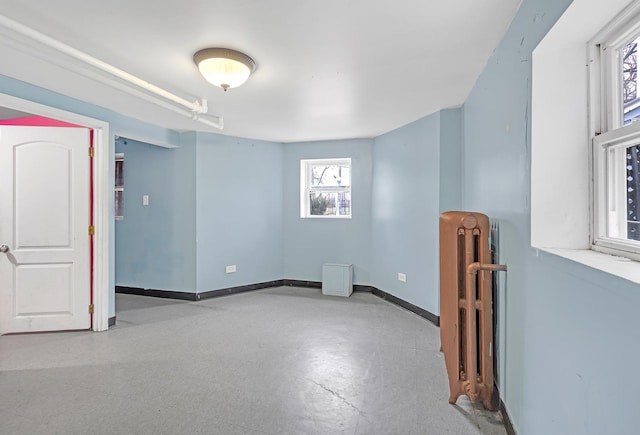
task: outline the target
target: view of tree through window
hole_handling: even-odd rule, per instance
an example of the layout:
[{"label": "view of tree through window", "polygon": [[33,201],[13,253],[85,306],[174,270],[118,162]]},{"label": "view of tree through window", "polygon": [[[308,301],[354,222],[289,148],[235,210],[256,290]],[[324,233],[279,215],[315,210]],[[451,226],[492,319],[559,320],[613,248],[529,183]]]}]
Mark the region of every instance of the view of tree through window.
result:
[{"label": "view of tree through window", "polygon": [[351,196],[349,191],[342,191],[342,188],[350,186],[350,169],[349,165],[310,165],[311,173],[310,194],[310,214],[317,216],[336,215],[341,216],[346,215],[347,217],[351,213],[350,208]]},{"label": "view of tree through window", "polygon": [[623,81],[624,85],[623,90],[623,102],[626,104],[636,99],[637,95],[637,42],[633,41],[625,46],[623,49]]},{"label": "view of tree through window", "polygon": [[[640,163],[639,159],[640,153],[640,144],[626,148],[627,212],[627,239],[640,241],[640,221],[639,217],[640,207]],[[623,85],[624,125],[630,124],[635,119],[640,118],[640,102],[637,93],[637,52],[638,40],[636,39],[624,46],[622,52],[622,63]]]},{"label": "view of tree through window", "polygon": [[305,218],[313,217],[334,218],[350,218],[352,213],[351,198],[351,158],[333,158],[331,159],[301,159],[301,204],[300,217]]}]

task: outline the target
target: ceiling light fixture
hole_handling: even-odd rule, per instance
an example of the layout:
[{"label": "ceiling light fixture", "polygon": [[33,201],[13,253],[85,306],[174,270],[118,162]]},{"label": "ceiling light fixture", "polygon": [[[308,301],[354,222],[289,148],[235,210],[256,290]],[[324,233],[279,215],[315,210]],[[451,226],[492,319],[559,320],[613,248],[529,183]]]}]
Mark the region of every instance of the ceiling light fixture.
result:
[{"label": "ceiling light fixture", "polygon": [[205,48],[195,53],[193,57],[194,61],[205,79],[212,84],[221,88],[225,91],[242,85],[256,69],[256,64],[254,60],[245,54],[231,49],[221,48]]}]

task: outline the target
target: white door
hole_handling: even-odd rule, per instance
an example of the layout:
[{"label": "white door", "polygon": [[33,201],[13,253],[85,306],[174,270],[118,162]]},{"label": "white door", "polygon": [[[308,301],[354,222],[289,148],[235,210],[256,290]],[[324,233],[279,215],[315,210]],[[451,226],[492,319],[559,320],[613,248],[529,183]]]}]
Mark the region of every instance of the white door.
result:
[{"label": "white door", "polygon": [[90,328],[90,273],[89,226],[90,220],[89,177],[89,129],[82,128],[1,126],[0,131],[0,252],[0,333],[49,331],[54,330],[85,329]]}]

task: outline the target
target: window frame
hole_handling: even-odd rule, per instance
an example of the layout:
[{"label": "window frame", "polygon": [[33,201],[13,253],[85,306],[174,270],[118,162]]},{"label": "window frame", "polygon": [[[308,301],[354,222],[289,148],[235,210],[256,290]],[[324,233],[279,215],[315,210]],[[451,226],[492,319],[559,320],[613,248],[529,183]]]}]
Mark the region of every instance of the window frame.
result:
[{"label": "window frame", "polygon": [[[300,218],[307,219],[324,219],[351,219],[353,214],[352,201],[353,167],[351,158],[331,158],[327,159],[300,159]],[[313,193],[349,193],[349,215],[311,215],[310,195]],[[350,175],[350,181],[349,186],[343,186],[337,187],[333,186],[321,187],[312,187],[311,184],[312,167],[317,166],[329,166],[332,165],[341,165],[349,167]]]},{"label": "window frame", "polygon": [[627,196],[625,150],[629,147],[640,144],[640,121],[624,125],[622,62],[619,53],[635,37],[640,37],[640,8],[638,4],[632,7],[625,9],[589,42],[589,126],[591,141],[590,153],[591,183],[591,249],[598,252],[640,260],[640,242],[627,239]]}]

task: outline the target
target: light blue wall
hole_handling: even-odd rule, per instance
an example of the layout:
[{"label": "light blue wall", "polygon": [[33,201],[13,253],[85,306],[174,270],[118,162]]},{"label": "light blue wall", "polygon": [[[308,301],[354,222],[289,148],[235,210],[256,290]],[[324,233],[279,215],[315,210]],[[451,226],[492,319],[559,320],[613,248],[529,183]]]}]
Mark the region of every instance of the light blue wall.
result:
[{"label": "light blue wall", "polygon": [[[366,285],[370,284],[372,154],[372,140],[363,139],[325,142],[295,143],[284,145],[283,187],[284,201],[284,277],[288,279],[322,281],[322,263],[349,263],[354,265],[354,283]],[[352,219],[300,219],[300,159],[352,158]]]},{"label": "light blue wall", "polygon": [[[199,292],[282,279],[283,275],[283,144],[211,134],[197,133],[197,288]],[[225,274],[225,265],[236,265],[237,273]]]},{"label": "light blue wall", "polygon": [[[124,219],[115,223],[115,281],[116,285],[155,289],[194,292],[196,287],[196,248],[195,244],[196,206],[195,158],[196,148],[193,140],[190,144],[188,135],[182,141],[180,148],[169,149],[121,138],[116,141],[116,152],[124,154]],[[143,195],[149,195],[149,206],[142,205]]]},{"label": "light blue wall", "polygon": [[[110,162],[108,183],[112,184],[114,177],[114,141],[113,136],[114,132],[124,131],[137,136],[174,144],[178,143],[178,136],[175,132],[132,119],[95,105],[84,102],[14,79],[0,75],[0,93],[9,95],[82,115],[109,122],[111,135],[108,145]],[[113,221],[111,221],[110,229],[109,276],[109,316],[115,316],[115,293],[114,289],[115,281],[115,234]],[[109,201],[111,205],[110,216],[113,216],[113,192],[110,191]]]},{"label": "light blue wall", "polygon": [[[282,144],[242,139],[208,133],[182,133],[180,137],[180,148],[168,149],[129,140],[126,146],[121,140],[116,142],[116,152],[125,152],[125,219],[116,223],[116,285],[188,292],[200,292],[281,279],[283,275],[283,226],[282,215],[283,153]],[[225,265],[236,265],[236,273],[225,274]],[[142,206],[143,194],[150,195],[150,206]]]},{"label": "light blue wall", "polygon": [[569,4],[569,0],[525,0],[511,26],[480,77],[464,106],[464,174],[463,195],[465,209],[481,211],[500,221],[501,261],[508,264],[506,283],[506,315],[499,320],[506,331],[506,369],[502,382],[502,396],[519,434],[627,434],[637,432],[637,412],[640,408],[637,379],[632,375],[636,362],[640,360],[640,348],[637,344],[637,309],[640,305],[640,286],[553,255],[535,251],[530,246],[530,167],[531,51]]},{"label": "light blue wall", "polygon": [[[440,178],[440,129],[441,117],[439,112],[376,138],[373,147],[373,200],[371,232],[372,269],[371,278],[372,285],[435,314],[439,314],[438,265],[438,230]],[[398,281],[398,273],[405,273],[407,277],[406,283]]]},{"label": "light blue wall", "polygon": [[464,161],[462,152],[463,142],[462,131],[463,133],[463,112],[461,107],[454,109],[445,109],[440,112],[440,160],[439,171],[440,175],[439,196],[439,208],[440,212],[460,210],[462,206],[462,191],[463,175],[462,170]]}]

